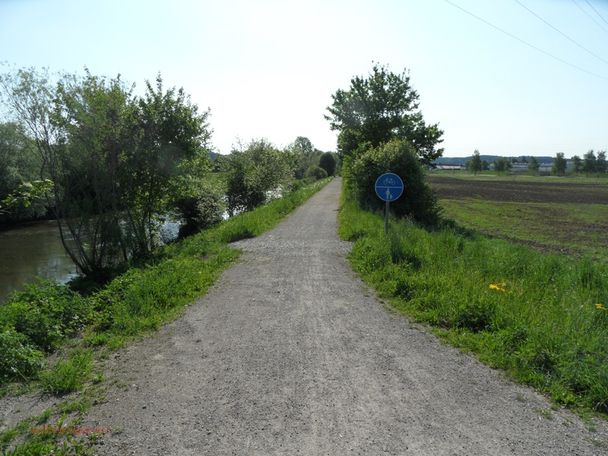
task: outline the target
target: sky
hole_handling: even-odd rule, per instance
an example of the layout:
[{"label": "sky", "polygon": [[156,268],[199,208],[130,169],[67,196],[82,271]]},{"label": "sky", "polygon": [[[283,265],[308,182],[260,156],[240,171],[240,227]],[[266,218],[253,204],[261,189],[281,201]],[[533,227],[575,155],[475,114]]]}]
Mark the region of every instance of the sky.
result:
[{"label": "sky", "polygon": [[367,75],[376,61],[396,73],[407,71],[420,97],[420,107],[427,123],[437,123],[444,131],[444,156],[468,156],[474,151],[505,156],[575,154],[608,149],[608,0],[254,0],[0,0],[0,61],[12,67],[47,67],[52,71],[82,73],[85,66],[96,75],[121,76],[141,90],[145,80],[153,80],[160,71],[167,86],[183,87],[201,109],[210,109],[213,148],[227,155],[235,145],[264,137],[280,148],[305,135],[320,150],[336,150],[336,136],[324,117],[337,89],[348,89],[351,77]]}]

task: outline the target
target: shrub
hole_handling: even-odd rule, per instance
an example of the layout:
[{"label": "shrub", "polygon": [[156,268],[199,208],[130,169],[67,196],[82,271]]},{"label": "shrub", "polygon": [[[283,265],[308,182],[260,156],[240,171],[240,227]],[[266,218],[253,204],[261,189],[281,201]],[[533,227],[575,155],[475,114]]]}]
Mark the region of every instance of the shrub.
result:
[{"label": "shrub", "polygon": [[22,380],[33,376],[41,368],[43,356],[41,352],[30,345],[26,336],[18,333],[12,329],[6,329],[0,333],[0,384],[15,380]]},{"label": "shrub", "polygon": [[221,222],[224,209],[224,205],[222,195],[215,190],[207,186],[202,187],[195,194],[179,198],[175,203],[178,211],[185,224],[180,230],[180,237],[193,234]]},{"label": "shrub", "polygon": [[408,142],[401,140],[392,140],[386,144],[363,152],[359,157],[350,162],[347,177],[347,187],[349,192],[353,193],[362,206],[369,209],[382,209],[384,204],[375,193],[374,187],[376,179],[382,174],[389,171],[395,173],[401,177],[405,185],[404,193],[399,200],[392,202],[390,206],[393,213],[399,217],[411,217],[418,222],[428,225],[435,225],[439,220],[439,207],[436,199],[431,189],[425,182],[425,174],[418,158],[414,147]]},{"label": "shrub", "polygon": [[324,169],[319,166],[311,166],[306,172],[305,177],[309,178],[313,178],[316,180],[320,180],[325,178],[328,177],[328,174],[325,169]]},{"label": "shrub", "polygon": [[322,154],[319,160],[319,167],[325,170],[328,176],[333,176],[335,172],[336,168],[336,160],[333,154],[328,152]]},{"label": "shrub", "polygon": [[88,301],[65,286],[48,281],[40,280],[26,286],[23,291],[14,293],[5,306],[0,309],[0,327],[11,327],[20,333],[28,337],[30,343],[47,352],[53,351],[63,338],[73,336],[84,327],[91,315],[91,309]]},{"label": "shrub", "polygon": [[274,190],[282,184],[286,182],[291,174],[291,165],[289,155],[279,151],[269,143],[263,140],[251,142],[245,150],[233,152],[230,157],[226,196],[227,196],[228,209],[231,214],[240,211],[248,211],[265,203],[267,199],[267,192]]}]

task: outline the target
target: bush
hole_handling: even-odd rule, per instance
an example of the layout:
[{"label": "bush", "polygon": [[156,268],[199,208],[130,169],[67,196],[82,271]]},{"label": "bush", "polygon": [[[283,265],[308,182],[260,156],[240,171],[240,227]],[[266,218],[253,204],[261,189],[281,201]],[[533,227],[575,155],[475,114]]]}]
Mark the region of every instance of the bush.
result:
[{"label": "bush", "polygon": [[325,170],[328,176],[333,176],[335,172],[336,168],[336,161],[334,156],[331,152],[327,152],[322,154],[319,160],[319,167]]},{"label": "bush", "polygon": [[176,201],[176,206],[179,213],[185,224],[180,230],[180,237],[193,234],[202,230],[210,227],[220,222],[224,211],[224,205],[222,195],[210,187],[205,186],[193,195],[182,197]]},{"label": "bush", "polygon": [[12,329],[6,329],[0,333],[0,384],[11,381],[18,380],[22,380],[31,377],[41,368],[43,356],[41,352],[30,345],[26,336],[18,333]]},{"label": "bush", "polygon": [[228,209],[231,215],[240,211],[248,211],[265,203],[267,199],[267,192],[274,190],[286,182],[291,174],[291,165],[289,155],[279,151],[269,143],[263,140],[251,142],[246,150],[233,152],[230,157],[226,196],[227,196]]},{"label": "bush", "polygon": [[311,166],[306,172],[305,177],[309,178],[313,178],[316,180],[320,180],[325,178],[328,177],[328,174],[325,169],[324,169],[319,166]]},{"label": "bush", "polygon": [[26,336],[33,345],[47,352],[52,352],[63,338],[76,335],[90,319],[91,311],[88,301],[65,286],[48,281],[40,280],[26,286],[24,291],[14,293],[7,303],[0,310],[0,327],[9,327]]},{"label": "bush", "polygon": [[379,199],[375,193],[374,187],[376,179],[382,174],[389,171],[399,175],[405,183],[404,193],[400,199],[390,204],[391,211],[398,217],[411,217],[418,222],[428,225],[435,225],[439,220],[440,210],[433,192],[425,182],[425,174],[418,158],[414,147],[408,142],[401,140],[392,140],[384,145],[370,149],[363,153],[357,158],[349,162],[347,177],[347,188],[356,198],[362,206],[368,209],[376,209],[381,210],[384,206],[384,202]]}]

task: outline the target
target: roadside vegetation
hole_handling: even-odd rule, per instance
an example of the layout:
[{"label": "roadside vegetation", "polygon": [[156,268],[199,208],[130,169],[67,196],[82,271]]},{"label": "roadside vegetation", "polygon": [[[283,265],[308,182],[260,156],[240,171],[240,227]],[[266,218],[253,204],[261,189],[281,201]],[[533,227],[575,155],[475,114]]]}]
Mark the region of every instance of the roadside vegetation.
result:
[{"label": "roadside vegetation", "polygon": [[[330,179],[325,179],[305,186],[250,212],[245,212],[181,241],[167,246],[158,251],[154,261],[144,267],[130,269],[90,296],[81,296],[67,286],[44,282],[31,284],[24,291],[15,293],[6,305],[0,308],[0,326],[4,329],[0,334],[0,379],[4,394],[35,389],[59,396],[82,390],[83,401],[90,395],[97,392],[96,383],[102,380],[99,361],[110,352],[123,346],[130,340],[157,329],[164,323],[177,317],[188,304],[205,293],[222,271],[232,264],[239,256],[239,250],[229,246],[230,242],[257,236],[274,227],[283,218],[324,186]],[[48,448],[59,449],[69,435],[53,432],[30,439],[31,424],[20,430],[10,429],[0,434],[0,446],[3,450],[12,446],[16,440],[25,439],[24,447],[13,447],[16,454],[39,440],[55,445]],[[79,418],[87,410],[85,406],[75,417],[55,409],[52,416],[60,421],[69,416],[73,419]],[[76,438],[74,445],[81,445]]]},{"label": "roadside vegetation", "polygon": [[[97,384],[103,381],[101,360],[111,351],[177,317],[188,304],[203,295],[220,274],[239,257],[239,251],[229,246],[232,241],[254,237],[269,229],[328,182],[338,166],[335,154],[319,152],[306,137],[300,137],[283,151],[264,139],[253,140],[224,157],[211,151],[208,112],[200,112],[182,89],[164,87],[160,74],[154,83],[146,82],[143,95],[135,96],[133,87],[116,78],[99,77],[88,73],[56,76],[31,68],[0,75],[0,93],[7,116],[0,126],[0,223],[6,227],[24,220],[49,218],[56,219],[65,249],[82,274],[66,286],[40,279],[13,293],[0,308],[0,396],[36,391],[65,399],[39,417],[29,418],[0,434],[0,452],[14,454],[76,454],[87,449],[69,428],[77,425],[86,409],[102,395]],[[182,222],[178,239],[168,243],[161,240],[160,229],[166,219]],[[32,425],[53,422],[49,432],[32,432]]]},{"label": "roadside vegetation", "polygon": [[[348,91],[337,91],[330,109],[332,124],[339,132],[339,151],[342,155],[345,182],[339,219],[341,237],[354,243],[349,259],[355,270],[397,309],[416,320],[430,325],[435,333],[453,345],[474,353],[488,365],[503,369],[513,378],[548,394],[556,403],[582,411],[608,414],[608,356],[605,349],[608,343],[608,265],[587,257],[574,257],[540,252],[525,246],[483,236],[446,218],[446,212],[464,225],[479,230],[487,223],[503,233],[510,230],[523,239],[522,231],[538,240],[550,236],[549,224],[534,236],[534,225],[527,227],[526,211],[509,215],[522,220],[510,224],[506,214],[519,204],[517,189],[503,189],[503,193],[516,198],[499,204],[481,199],[461,203],[453,199],[442,214],[441,203],[447,201],[439,190],[439,202],[430,190],[423,168],[431,155],[436,158],[441,151],[435,149],[441,135],[435,135],[431,154],[416,142],[418,135],[398,125],[411,125],[411,116],[421,119],[421,113],[406,109],[409,100],[417,100],[417,94],[410,89],[408,77],[391,74],[384,68],[375,67],[367,78],[354,78]],[[406,184],[404,198],[391,205],[392,213],[389,233],[385,234],[380,201],[374,196],[373,183],[376,177],[386,171],[398,173]],[[467,198],[486,191],[478,174],[485,168],[477,152],[471,175],[473,182],[465,191]],[[574,211],[580,219],[600,223],[597,205]],[[533,201],[524,210],[537,210],[537,222],[550,201]],[[373,142],[378,126],[392,125],[378,144]],[[589,199],[586,189],[576,188],[571,196]],[[448,178],[432,181],[435,187],[452,185]],[[591,240],[582,240],[566,244],[577,248]],[[605,189],[600,185],[594,191],[605,195]],[[580,204],[578,199],[561,204]],[[352,101],[361,96],[365,98],[361,103]],[[566,189],[558,189],[560,195],[568,194]],[[510,178],[506,177],[499,182],[505,185]],[[580,253],[594,253],[589,247]],[[556,193],[554,187],[543,193]],[[341,112],[340,123],[334,119]],[[561,174],[563,161],[556,173]],[[372,112],[361,112],[362,106]],[[537,185],[526,180],[525,185]]]}]

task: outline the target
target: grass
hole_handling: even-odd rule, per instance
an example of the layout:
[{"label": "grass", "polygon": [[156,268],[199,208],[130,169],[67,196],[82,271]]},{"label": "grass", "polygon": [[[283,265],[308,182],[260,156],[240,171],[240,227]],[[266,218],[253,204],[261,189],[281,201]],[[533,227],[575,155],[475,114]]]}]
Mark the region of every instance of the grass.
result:
[{"label": "grass", "polygon": [[[84,437],[72,432],[52,431],[76,427],[89,406],[97,400],[95,396],[103,377],[94,371],[96,361],[135,338],[147,334],[180,315],[185,306],[204,294],[223,271],[239,257],[239,251],[228,244],[234,241],[259,235],[275,226],[287,215],[328,183],[327,179],[304,187],[253,211],[240,214],[214,227],[161,250],[152,264],[141,268],[132,268],[112,281],[101,290],[87,297],[72,295],[66,287],[47,283],[32,286],[23,293],[15,295],[6,307],[11,313],[2,315],[4,308],[0,308],[0,328],[7,332],[6,343],[10,349],[4,357],[0,356],[0,368],[6,368],[6,376],[0,376],[6,392],[15,389],[6,383],[12,374],[11,363],[18,362],[29,369],[27,377],[21,374],[11,380],[24,380],[31,390],[32,382],[45,392],[58,396],[77,391],[70,398],[42,416],[26,419],[13,428],[0,433],[0,452],[13,455],[90,454],[90,446],[86,439],[95,439],[94,435]],[[39,372],[41,355],[51,353],[60,348],[63,354],[54,364],[46,357],[47,368]],[[33,432],[40,423],[55,420],[51,432]],[[50,337],[39,328],[42,323],[53,330]],[[20,309],[31,313],[27,315],[18,314]],[[31,314],[33,307],[39,310]]]},{"label": "grass", "polygon": [[603,184],[608,185],[608,175],[593,175],[571,174],[564,176],[547,176],[533,175],[526,173],[515,173],[511,174],[505,173],[498,173],[491,171],[485,171],[475,174],[465,171],[439,170],[435,170],[431,172],[431,176],[442,176],[466,180],[481,181],[528,182],[554,183]]},{"label": "grass", "polygon": [[61,395],[73,392],[79,390],[91,374],[93,359],[91,350],[75,350],[67,359],[59,361],[51,368],[40,373],[40,380],[43,390],[48,393],[56,395]]},{"label": "grass", "polygon": [[420,321],[431,325],[440,337],[458,347],[476,354],[480,360],[491,366],[504,369],[515,379],[548,394],[558,404],[608,415],[608,276],[608,265],[594,263],[589,258],[576,259],[564,256],[540,253],[522,245],[516,245],[503,240],[463,233],[449,228],[429,232],[405,220],[392,221],[390,235],[384,235],[382,216],[361,210],[356,204],[345,200],[340,211],[340,236],[355,243],[349,259],[355,270],[398,310]]},{"label": "grass", "polygon": [[495,236],[523,242],[541,248],[557,252],[584,254],[589,255],[596,259],[608,262],[608,241],[605,235],[608,218],[608,205],[602,204],[548,203],[524,202],[502,202],[477,199],[443,199],[440,201],[445,216],[458,222],[461,226]]}]

